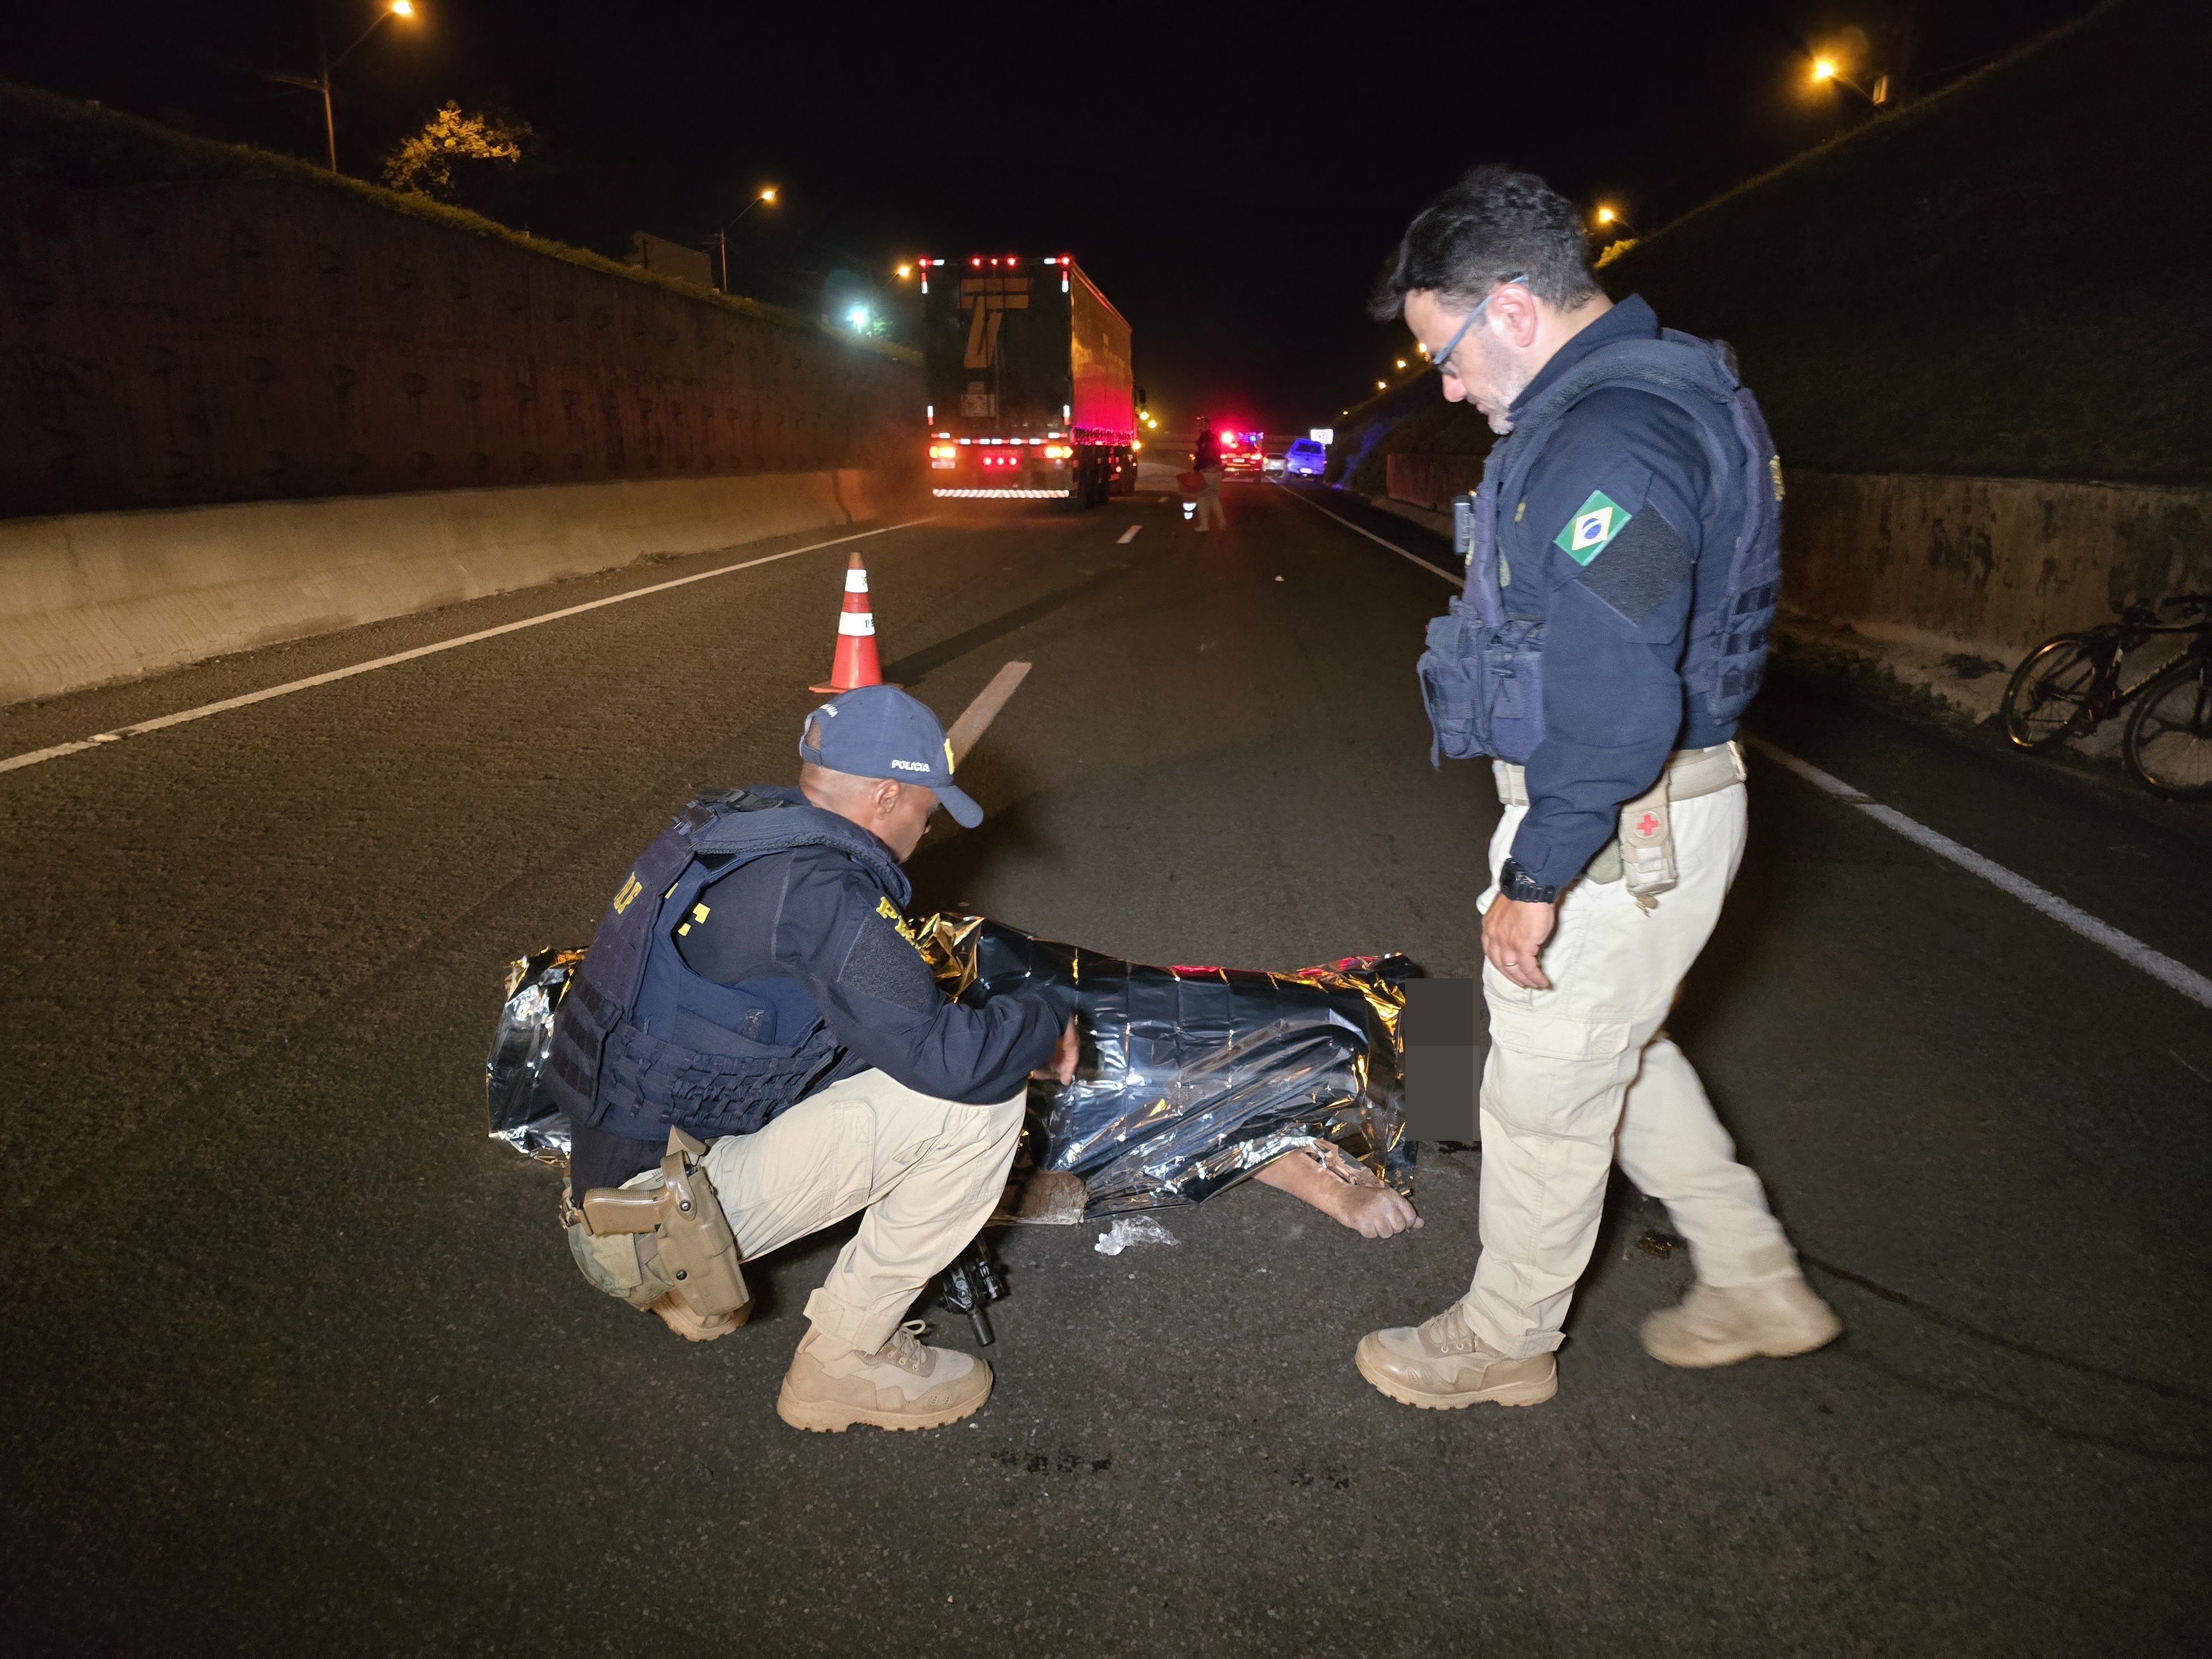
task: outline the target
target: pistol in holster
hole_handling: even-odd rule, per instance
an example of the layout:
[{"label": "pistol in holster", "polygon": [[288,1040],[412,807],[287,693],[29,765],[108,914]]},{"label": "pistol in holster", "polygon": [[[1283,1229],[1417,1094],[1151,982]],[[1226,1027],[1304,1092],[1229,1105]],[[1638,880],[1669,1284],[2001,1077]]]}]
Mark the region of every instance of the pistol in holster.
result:
[{"label": "pistol in holster", "polygon": [[[678,1128],[672,1127],[658,1186],[592,1188],[574,1215],[586,1240],[609,1240],[623,1236],[640,1236],[636,1241],[637,1284],[607,1288],[638,1306],[652,1308],[680,1333],[696,1340],[711,1340],[746,1322],[751,1304],[735,1240],[708,1174],[701,1163],[706,1146]],[[591,1251],[604,1262],[604,1252]]]}]

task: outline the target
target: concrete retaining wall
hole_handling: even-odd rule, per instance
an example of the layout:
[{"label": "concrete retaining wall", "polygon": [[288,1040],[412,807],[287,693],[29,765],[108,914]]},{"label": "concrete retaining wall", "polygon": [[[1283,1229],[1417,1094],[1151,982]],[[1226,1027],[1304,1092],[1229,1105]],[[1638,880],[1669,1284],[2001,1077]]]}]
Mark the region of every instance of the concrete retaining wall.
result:
[{"label": "concrete retaining wall", "polygon": [[495,227],[430,217],[377,191],[277,170],[277,178],[131,182],[85,189],[0,173],[0,517],[307,497],[921,465],[925,392],[915,359],[769,308],[528,245]]},{"label": "concrete retaining wall", "polygon": [[1454,495],[1474,491],[1480,484],[1485,458],[1480,455],[1468,456],[1416,453],[1391,453],[1385,458],[1389,495],[1392,499],[1432,510],[1441,510]]},{"label": "concrete retaining wall", "polygon": [[687,554],[882,516],[902,507],[912,481],[902,473],[845,469],[799,473],[447,491],[46,517],[0,522],[0,704],[47,696],[244,649],[608,568],[649,554]]},{"label": "concrete retaining wall", "polygon": [[1880,637],[1954,641],[1999,658],[2015,657],[2052,634],[2108,621],[2119,605],[2183,591],[2212,592],[2212,489],[2048,483],[2036,480],[1899,475],[1850,475],[1790,471],[1786,473],[1784,600],[1804,614]]},{"label": "concrete retaining wall", "polygon": [[[1786,471],[1784,601],[1805,615],[1881,638],[1954,644],[2002,658],[2015,657],[2053,634],[2108,621],[2120,605],[2185,591],[2212,592],[2212,489],[2052,483],[2035,480],[1902,475],[1853,475]],[[1391,498],[1432,510],[1480,483],[1480,457],[1391,453],[1386,462]]]}]

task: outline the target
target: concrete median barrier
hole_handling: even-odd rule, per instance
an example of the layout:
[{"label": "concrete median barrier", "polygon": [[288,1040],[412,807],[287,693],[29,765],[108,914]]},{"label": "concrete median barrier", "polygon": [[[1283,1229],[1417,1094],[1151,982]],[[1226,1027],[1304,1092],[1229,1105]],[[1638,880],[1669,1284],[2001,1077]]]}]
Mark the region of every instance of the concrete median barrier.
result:
[{"label": "concrete median barrier", "polygon": [[880,517],[907,503],[901,477],[876,469],[836,469],[797,473],[457,490],[43,517],[0,522],[0,705],[144,675],[222,654],[615,568],[649,555],[684,555]]}]

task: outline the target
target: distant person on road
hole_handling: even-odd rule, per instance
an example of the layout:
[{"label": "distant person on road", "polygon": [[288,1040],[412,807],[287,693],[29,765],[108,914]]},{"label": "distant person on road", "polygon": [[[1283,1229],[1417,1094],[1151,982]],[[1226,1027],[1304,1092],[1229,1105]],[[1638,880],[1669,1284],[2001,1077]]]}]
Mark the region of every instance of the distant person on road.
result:
[{"label": "distant person on road", "polygon": [[1472,401],[1501,435],[1485,464],[1464,598],[1432,628],[1422,682],[1443,753],[1491,756],[1504,813],[1492,841],[1481,934],[1492,1043],[1480,1090],[1481,1253],[1468,1293],[1423,1325],[1370,1333],[1355,1356],[1362,1375],[1394,1400],[1429,1407],[1537,1403],[1553,1396],[1563,1320],[1593,1247],[1612,1164],[1666,1206],[1692,1249],[1698,1281],[1683,1303],[1644,1322],[1643,1346],[1669,1364],[1705,1367],[1814,1350],[1838,1334],[1840,1322],[1809,1286],[1753,1173],[1739,1163],[1693,1070],[1662,1029],[1680,982],[1712,932],[1746,845],[1745,769],[1734,732],[1760,678],[1778,576],[1780,465],[1726,348],[1662,330],[1640,298],[1613,305],[1593,282],[1578,210],[1534,176],[1490,166],[1473,171],[1413,220],[1387,269],[1373,314],[1402,318],[1439,368],[1446,399]]},{"label": "distant person on road", "polygon": [[894,1429],[934,1427],[972,1415],[989,1396],[993,1373],[978,1358],[923,1346],[902,1320],[915,1295],[974,1238],[1004,1191],[1023,1124],[1027,1079],[1036,1067],[1067,1082],[1077,1058],[1072,1009],[1054,990],[1019,990],[971,1009],[946,1000],[915,944],[904,913],[910,890],[902,869],[938,805],[972,828],[981,811],[953,781],[953,752],[932,711],[902,690],[876,685],[847,692],[812,711],[802,727],[799,787],[756,787],[702,797],[634,863],[605,915],[557,1019],[545,1076],[572,1121],[570,1245],[595,1286],[657,1313],[682,1335],[710,1340],[741,1322],[742,1314],[701,1318],[648,1234],[592,1232],[593,1189],[656,1188],[672,1128],[707,1143],[698,1165],[710,1179],[741,1261],[760,1256],[865,1208],[865,1219],[805,1309],[811,1323],[783,1381],[777,1413],[796,1428],[841,1431],[857,1422]]},{"label": "distant person on road", "polygon": [[1220,441],[1207,416],[1200,416],[1191,464],[1203,482],[1199,494],[1195,530],[1202,533],[1212,528],[1225,527],[1225,518],[1218,491],[1224,475]]}]

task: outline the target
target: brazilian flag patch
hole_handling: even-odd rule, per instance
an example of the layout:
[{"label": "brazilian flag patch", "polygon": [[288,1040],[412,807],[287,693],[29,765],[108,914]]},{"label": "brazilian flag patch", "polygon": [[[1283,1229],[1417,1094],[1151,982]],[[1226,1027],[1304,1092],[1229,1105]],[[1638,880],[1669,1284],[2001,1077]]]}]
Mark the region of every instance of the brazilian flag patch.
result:
[{"label": "brazilian flag patch", "polygon": [[1594,491],[1553,539],[1553,543],[1580,565],[1587,567],[1626,526],[1632,515],[1601,491]]}]

